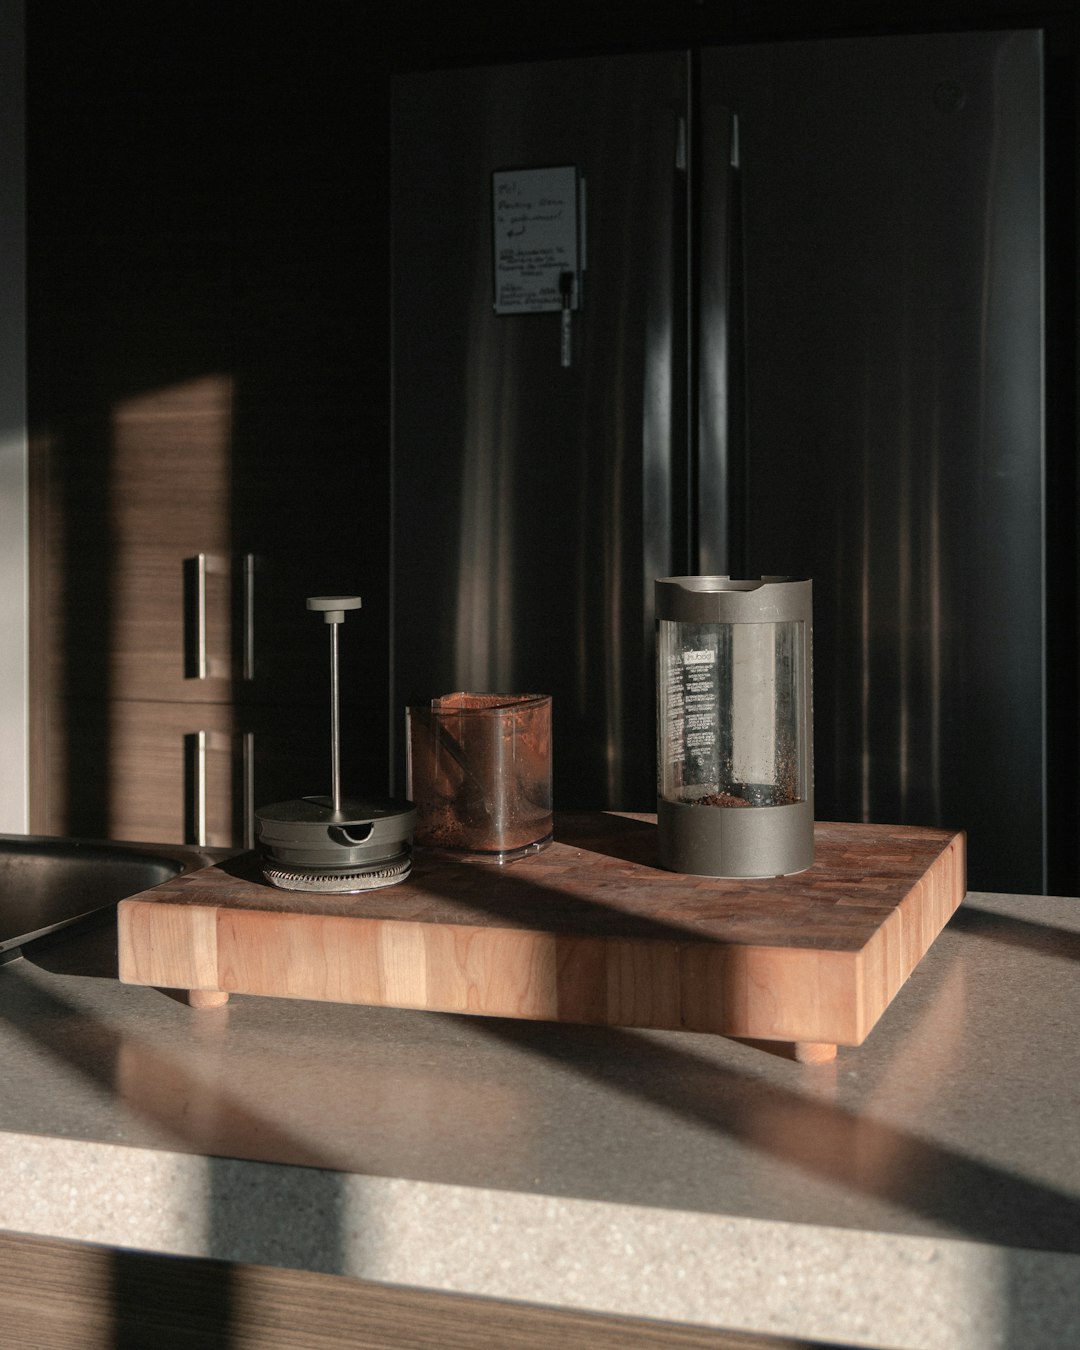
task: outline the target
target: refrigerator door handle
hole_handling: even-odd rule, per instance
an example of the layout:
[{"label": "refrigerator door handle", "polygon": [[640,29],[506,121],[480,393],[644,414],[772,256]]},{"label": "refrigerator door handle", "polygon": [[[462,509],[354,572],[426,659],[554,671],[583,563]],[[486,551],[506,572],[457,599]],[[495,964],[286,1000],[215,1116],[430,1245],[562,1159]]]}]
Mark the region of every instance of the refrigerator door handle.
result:
[{"label": "refrigerator door handle", "polygon": [[574,272],[564,271],[560,275],[561,316],[560,335],[560,363],[563,368],[570,368],[572,364],[572,299],[574,284]]},{"label": "refrigerator door handle", "polygon": [[700,263],[700,321],[697,368],[698,400],[695,509],[697,573],[702,574],[730,574],[733,562],[731,506],[732,486],[732,345],[737,339],[733,321],[737,175],[739,164],[738,117],[731,109],[713,104],[706,97],[702,107],[703,144],[709,149],[709,162],[702,176],[699,251]]}]

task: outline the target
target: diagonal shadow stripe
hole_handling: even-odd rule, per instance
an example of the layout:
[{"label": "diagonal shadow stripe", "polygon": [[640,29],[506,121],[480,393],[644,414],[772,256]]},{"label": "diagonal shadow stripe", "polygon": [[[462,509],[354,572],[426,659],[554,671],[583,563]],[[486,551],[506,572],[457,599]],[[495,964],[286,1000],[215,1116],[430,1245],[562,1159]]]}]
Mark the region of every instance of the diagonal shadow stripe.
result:
[{"label": "diagonal shadow stripe", "polygon": [[[135,1077],[171,1084],[168,1097],[158,1097],[148,1091],[140,1097],[137,1108],[144,1119],[162,1128],[179,1146],[198,1151],[203,1145],[203,1127],[197,1113],[176,1110],[177,1103],[194,1101],[207,1090],[205,1084],[189,1072],[182,1063],[143,1040],[127,1035],[100,1021],[93,1020],[73,1004],[23,977],[16,961],[3,969],[2,980],[15,982],[19,1034],[33,1041],[57,1060],[108,1093],[115,1092],[121,1071],[128,1079]],[[286,1157],[294,1165],[318,1168],[333,1168],[332,1161],[235,1101],[214,1088],[217,1116],[230,1115],[235,1122],[230,1131],[238,1137],[258,1137],[265,1157]],[[0,995],[0,1018],[13,995]],[[77,1039],[70,1036],[70,1026],[77,1021],[81,1029]],[[206,1012],[191,1015],[206,1018]]]},{"label": "diagonal shadow stripe", "polygon": [[476,1023],[484,1033],[539,1057],[553,1058],[590,1080],[702,1124],[766,1155],[855,1194],[882,1201],[970,1239],[1007,1246],[1080,1254],[1080,1198],[1023,1178],[905,1130],[727,1067],[694,1053],[684,1042],[676,1047],[669,1034],[660,1045],[646,1033],[620,1028],[590,1029],[588,1036],[574,1036],[572,1028],[561,1028],[553,1039],[551,1026],[505,1019],[477,1018]]},{"label": "diagonal shadow stripe", "polygon": [[[1005,915],[983,908],[969,897],[950,921],[950,927],[973,936],[987,938],[994,942],[1039,954],[1080,963],[1080,933],[1054,925],[1040,923]],[[1080,915],[1080,901],[1076,908]]]},{"label": "diagonal shadow stripe", "polygon": [[[807,1173],[856,1193],[878,1199],[976,1240],[1044,1250],[1080,1252],[1080,1205],[1074,1196],[1006,1172],[903,1130],[722,1066],[668,1040],[661,1046],[640,1033],[611,1029],[585,1037],[549,1025],[478,1018],[473,1025],[533,1055],[553,1059],[583,1076],[706,1125]],[[519,874],[504,872],[499,884],[504,894],[524,888],[531,903],[558,906],[559,895]],[[312,1156],[310,1166],[325,1166],[325,1160]],[[64,1056],[62,1041],[49,1047]],[[482,897],[482,903],[496,905],[497,897]]]}]

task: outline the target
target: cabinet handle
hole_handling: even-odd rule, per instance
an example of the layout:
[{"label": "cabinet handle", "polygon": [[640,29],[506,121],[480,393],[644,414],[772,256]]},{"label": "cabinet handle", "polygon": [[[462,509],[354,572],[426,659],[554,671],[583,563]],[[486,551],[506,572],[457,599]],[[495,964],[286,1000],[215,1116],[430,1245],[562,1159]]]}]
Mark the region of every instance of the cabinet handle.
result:
[{"label": "cabinet handle", "polygon": [[211,575],[222,577],[229,575],[229,562],[224,556],[201,553],[183,560],[183,574],[184,678],[204,680],[211,676],[220,677],[227,672],[219,656],[211,661],[208,655],[208,613],[207,578]]},{"label": "cabinet handle", "polygon": [[242,678],[248,682],[255,679],[255,588],[256,556],[252,553],[244,553],[243,558],[243,627]]},{"label": "cabinet handle", "polygon": [[255,784],[254,780],[255,732],[242,733],[242,829],[243,847],[249,850],[255,849]]},{"label": "cabinet handle", "polygon": [[205,848],[207,842],[207,813],[206,770],[207,734],[204,730],[184,735],[184,755],[185,805],[184,842]]},{"label": "cabinet handle", "polygon": [[183,559],[184,639],[184,678],[202,680],[207,677],[207,635],[206,592],[207,558],[206,553],[199,553],[195,557]]}]

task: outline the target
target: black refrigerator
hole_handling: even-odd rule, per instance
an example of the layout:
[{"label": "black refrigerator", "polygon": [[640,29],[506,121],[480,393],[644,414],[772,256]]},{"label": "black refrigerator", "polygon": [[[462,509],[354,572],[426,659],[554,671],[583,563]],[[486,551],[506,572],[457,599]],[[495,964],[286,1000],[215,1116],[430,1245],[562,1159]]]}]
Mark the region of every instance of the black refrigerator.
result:
[{"label": "black refrigerator", "polygon": [[939,825],[967,830],[972,889],[1043,892],[1047,877],[1048,791],[1042,35],[1036,30],[809,40],[415,73],[396,81],[393,116],[393,463],[390,698],[394,788],[404,788],[404,706],[459,689],[552,694],[555,809],[655,810],[654,577],[687,573],[812,577],[816,818]]}]

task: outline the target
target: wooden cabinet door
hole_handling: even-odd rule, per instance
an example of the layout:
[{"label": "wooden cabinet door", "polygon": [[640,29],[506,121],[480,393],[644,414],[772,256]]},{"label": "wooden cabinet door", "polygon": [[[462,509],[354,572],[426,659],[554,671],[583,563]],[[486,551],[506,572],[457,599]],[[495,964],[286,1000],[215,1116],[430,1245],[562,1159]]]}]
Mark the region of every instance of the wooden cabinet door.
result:
[{"label": "wooden cabinet door", "polygon": [[230,702],[235,686],[233,577],[228,555],[199,553],[184,556],[178,549],[151,545],[130,545],[114,555],[110,569],[110,593],[107,605],[88,617],[78,636],[78,660],[89,670],[98,670],[102,694],[110,700],[215,703]]},{"label": "wooden cabinet door", "polygon": [[232,708],[228,705],[112,701],[105,703],[68,703],[62,710],[68,723],[51,736],[49,823],[51,832],[76,836],[167,843],[200,843],[225,846],[235,843],[233,779],[236,759]]},{"label": "wooden cabinet door", "polygon": [[[253,806],[329,791],[329,631],[321,617],[305,608],[308,595],[365,593],[365,579],[385,579],[385,531],[358,528],[357,507],[370,483],[351,482],[354,427],[319,424],[305,446],[281,442],[282,431],[237,409],[232,380],[208,376],[128,395],[111,406],[68,419],[62,438],[43,437],[35,452],[35,574],[33,827],[40,832],[106,838],[238,846],[250,841]],[[339,633],[344,790],[380,794],[386,792],[386,584],[374,588]]]},{"label": "wooden cabinet door", "polygon": [[[68,704],[55,710],[59,722],[50,738],[49,813],[44,832],[81,837],[240,847],[254,844],[254,808],[306,795],[326,795],[330,790],[328,711],[292,706],[239,708],[225,704],[157,703],[139,700]],[[372,763],[346,747],[343,786],[346,792],[383,793],[384,781],[371,781]]]},{"label": "wooden cabinet door", "polygon": [[[231,697],[233,608],[231,578],[231,382],[223,377],[205,377],[125,396],[104,412],[70,420],[62,437],[45,438],[34,454],[41,463],[36,485],[35,547],[44,564],[38,665],[52,697],[72,699],[225,702]],[[199,588],[184,566],[204,558],[204,583]],[[201,643],[193,616],[201,589],[205,619]],[[202,665],[202,679],[191,673],[195,664]]]}]

